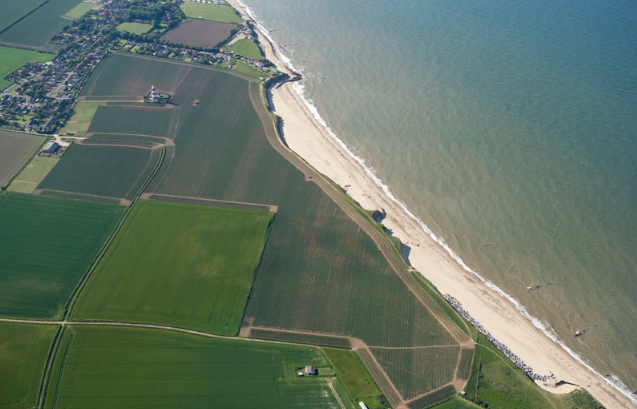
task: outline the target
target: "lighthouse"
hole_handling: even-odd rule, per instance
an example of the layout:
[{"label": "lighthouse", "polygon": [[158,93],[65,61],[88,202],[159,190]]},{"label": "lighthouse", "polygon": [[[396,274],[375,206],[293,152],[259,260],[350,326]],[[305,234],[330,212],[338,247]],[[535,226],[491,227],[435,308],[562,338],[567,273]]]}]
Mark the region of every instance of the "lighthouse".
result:
[{"label": "lighthouse", "polygon": [[151,87],[151,98],[152,102],[157,103],[161,102],[161,96],[157,93],[156,89],[153,84]]}]

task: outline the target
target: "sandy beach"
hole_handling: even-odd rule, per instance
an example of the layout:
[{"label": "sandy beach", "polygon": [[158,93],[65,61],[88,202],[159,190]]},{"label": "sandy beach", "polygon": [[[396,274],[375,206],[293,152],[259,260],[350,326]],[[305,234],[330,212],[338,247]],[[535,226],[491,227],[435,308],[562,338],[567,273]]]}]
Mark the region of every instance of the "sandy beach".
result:
[{"label": "sandy beach", "polygon": [[[461,302],[463,307],[497,339],[541,375],[555,374],[556,380],[567,382],[556,388],[539,385],[552,393],[568,393],[578,386],[584,388],[608,409],[637,407],[631,400],[570,355],[567,351],[547,336],[519,311],[512,302],[489,287],[478,277],[462,268],[458,262],[418,224],[417,220],[410,215],[381,188],[374,181],[371,174],[354,158],[348,153],[345,146],[331,135],[323,124],[319,122],[295,88],[295,83],[288,83],[272,90],[272,100],[275,113],[283,119],[283,133],[285,141],[290,148],[316,169],[337,183],[366,210],[384,210],[386,214],[383,224],[397,237],[410,248],[409,261],[413,267],[436,286],[441,293],[451,295]],[[267,58],[275,64],[281,72],[291,72],[275,47],[262,32],[257,32]],[[230,4],[242,13],[244,18],[249,19],[245,9],[235,0],[230,0]]]}]

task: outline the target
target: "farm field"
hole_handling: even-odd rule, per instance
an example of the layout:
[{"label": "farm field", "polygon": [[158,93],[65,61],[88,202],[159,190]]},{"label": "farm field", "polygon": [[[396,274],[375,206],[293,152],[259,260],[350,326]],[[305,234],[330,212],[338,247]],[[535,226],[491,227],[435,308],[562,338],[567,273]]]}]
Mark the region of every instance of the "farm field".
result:
[{"label": "farm field", "polygon": [[235,25],[234,24],[195,19],[187,19],[174,29],[170,30],[161,37],[162,40],[184,45],[209,48],[213,47],[227,39]]},{"label": "farm field", "polygon": [[[189,197],[278,206],[276,220],[272,226],[246,310],[246,317],[255,327],[279,329],[358,338],[370,346],[380,347],[449,346],[459,343],[395,273],[368,234],[312,180],[319,175],[301,172],[271,145],[268,138],[278,144],[270,118],[254,109],[260,102],[259,83],[221,72],[193,67],[177,86],[171,100],[177,107],[179,125],[175,130],[175,157],[168,157],[144,193]],[[111,88],[118,89],[121,84],[103,68],[100,75],[106,74]],[[393,374],[393,382],[410,376],[399,367]],[[123,123],[134,120],[126,110],[120,110],[119,122]],[[446,370],[454,373],[460,348],[456,346],[457,354]],[[169,64],[156,60],[157,70]],[[138,57],[127,57],[133,67]],[[456,336],[469,337],[456,329]],[[448,318],[445,325],[454,326]],[[102,86],[98,78],[95,88]],[[129,83],[123,77],[121,83]]]},{"label": "farm field", "polygon": [[11,192],[26,193],[32,193],[38,185],[54,167],[59,160],[59,157],[51,157],[35,156],[23,169],[10,184],[7,190]]},{"label": "farm field", "polygon": [[227,5],[223,5],[205,4],[186,1],[179,6],[187,17],[195,19],[201,18],[205,20],[227,23],[239,23],[243,21],[237,14],[233,8]]},{"label": "farm field", "polygon": [[60,17],[65,13],[81,3],[81,0],[56,0],[48,2],[19,22],[0,34],[0,41],[13,44],[35,47],[42,47],[55,34],[60,31],[65,25],[69,25],[70,21]]},{"label": "farm field", "polygon": [[64,16],[74,19],[80,18],[89,11],[97,8],[100,6],[93,3],[82,2],[74,7],[70,10],[65,13]]},{"label": "farm field", "polygon": [[92,145],[88,143],[76,143],[69,147],[58,163],[39,185],[37,189],[62,191],[129,200],[133,200],[139,191],[150,176],[161,158],[161,150],[158,145],[153,149],[152,145],[145,147],[118,145],[113,141],[113,145]]},{"label": "farm field", "polygon": [[395,385],[405,399],[411,399],[430,392],[454,380],[454,373],[460,347],[456,346],[441,347],[410,349],[397,349],[371,348],[371,351],[393,381]]},{"label": "farm field", "polygon": [[6,317],[47,319],[60,317],[64,306],[79,280],[85,273],[122,214],[123,208],[42,196],[5,193],[0,196],[0,289],[0,316]]},{"label": "farm field", "polygon": [[237,333],[254,275],[265,243],[267,230],[272,217],[272,213],[142,200],[137,202],[115,240],[93,273],[78,299],[72,313],[73,319],[153,323],[193,329],[224,335],[233,335]]},{"label": "farm field", "polygon": [[64,368],[50,380],[45,408],[77,408],[108,409],[121,407],[166,409],[187,408],[191,409],[216,407],[231,409],[267,408],[341,409],[328,384],[332,377],[296,377],[296,369],[308,365],[320,367],[329,365],[325,357],[318,348],[211,338],[157,330],[99,326],[77,326],[68,329],[55,362],[64,360]]},{"label": "farm field", "polygon": [[[88,133],[105,133],[139,135],[166,136],[170,136],[174,134],[174,128],[177,118],[174,118],[178,111],[171,105],[162,105],[140,104],[138,105],[112,105],[100,106],[97,110],[89,127]],[[148,87],[150,91],[150,84]]]},{"label": "farm field", "polygon": [[0,31],[4,30],[13,23],[43,3],[46,0],[12,0],[8,1],[4,1],[2,5],[3,9],[0,15]]},{"label": "farm field", "polygon": [[143,58],[132,58],[128,56],[113,53],[107,55],[95,69],[80,93],[81,96],[96,100],[110,99],[116,97],[124,97],[140,99],[150,91],[150,86],[154,84],[162,92],[173,94],[178,86],[193,67],[169,62],[159,63],[155,60]]},{"label": "farm field", "polygon": [[384,401],[381,392],[365,369],[360,360],[355,353],[349,350],[330,348],[323,348],[323,351],[329,360],[333,365],[338,378],[341,383],[350,394],[352,399],[356,402],[363,401],[369,408],[380,407]]},{"label": "farm field", "polygon": [[81,137],[85,135],[94,116],[99,106],[100,102],[77,101],[76,102],[73,108],[75,112],[65,126],[60,130],[59,135],[65,135],[72,134],[77,137]]},{"label": "farm field", "polygon": [[34,154],[37,149],[45,140],[43,137],[34,135],[4,131],[0,131],[0,188],[8,183],[11,179],[20,169],[29,158]]},{"label": "farm field", "polygon": [[455,397],[447,401],[434,407],[433,409],[478,409],[482,408],[482,407],[458,397]]},{"label": "farm field", "polygon": [[57,328],[53,325],[33,325],[17,323],[0,322],[0,408],[7,409],[29,409],[35,407],[42,374],[47,356]]},{"label": "farm field", "polygon": [[118,31],[125,31],[134,34],[144,34],[151,30],[153,26],[150,24],[134,22],[126,22],[118,25],[117,28]]},{"label": "farm field", "polygon": [[43,62],[51,61],[55,56],[54,54],[50,54],[34,51],[0,46],[0,90],[3,90],[8,87],[12,83],[4,79],[5,77],[28,62],[30,61]]},{"label": "farm field", "polygon": [[245,39],[241,39],[230,45],[225,47],[228,50],[249,58],[256,60],[260,60],[264,58],[262,54],[260,49],[253,41]]}]

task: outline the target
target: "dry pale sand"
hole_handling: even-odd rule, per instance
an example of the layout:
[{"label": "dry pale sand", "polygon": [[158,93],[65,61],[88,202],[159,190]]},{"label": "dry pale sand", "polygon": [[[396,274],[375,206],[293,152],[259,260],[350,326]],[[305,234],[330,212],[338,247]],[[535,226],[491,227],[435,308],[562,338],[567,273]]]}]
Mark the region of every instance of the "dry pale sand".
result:
[{"label": "dry pale sand", "polygon": [[[479,279],[466,271],[408,215],[377,186],[358,162],[349,156],[343,148],[314,117],[290,82],[272,91],[272,99],[275,111],[283,120],[283,135],[288,146],[315,168],[343,187],[365,209],[384,209],[386,214],[383,224],[412,249],[408,258],[413,267],[420,272],[443,293],[450,294],[462,303],[463,307],[497,339],[506,345],[538,374],[547,375],[552,371],[556,378],[584,388],[608,409],[637,407],[629,399],[572,357],[559,345],[550,339],[519,312],[511,302],[488,287]],[[258,33],[267,58],[282,71],[289,72],[278,52],[262,33]],[[574,386],[564,385],[557,388],[543,387],[552,393],[566,393],[573,390]],[[247,14],[236,0],[228,1],[247,18]]]}]

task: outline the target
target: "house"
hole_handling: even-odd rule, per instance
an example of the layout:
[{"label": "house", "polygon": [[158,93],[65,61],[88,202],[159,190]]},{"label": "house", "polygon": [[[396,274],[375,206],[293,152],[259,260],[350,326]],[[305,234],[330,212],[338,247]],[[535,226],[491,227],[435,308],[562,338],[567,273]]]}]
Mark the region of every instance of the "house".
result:
[{"label": "house", "polygon": [[306,366],[304,371],[306,375],[311,375],[313,376],[318,374],[317,368],[314,366]]}]

